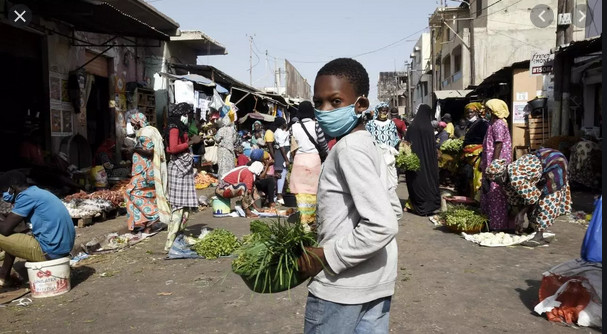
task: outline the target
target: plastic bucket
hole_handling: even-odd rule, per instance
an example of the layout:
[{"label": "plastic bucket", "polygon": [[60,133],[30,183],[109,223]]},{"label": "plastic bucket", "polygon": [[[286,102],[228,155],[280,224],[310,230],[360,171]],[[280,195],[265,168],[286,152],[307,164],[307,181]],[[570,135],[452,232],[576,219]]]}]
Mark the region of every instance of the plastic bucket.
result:
[{"label": "plastic bucket", "polygon": [[70,280],[70,259],[67,257],[52,260],[39,262],[26,262],[25,266],[27,270],[32,298],[42,298],[60,295],[70,291],[71,287]]},{"label": "plastic bucket", "polygon": [[215,197],[212,197],[212,202],[211,204],[214,216],[215,215],[220,215],[229,214],[231,211],[231,199],[217,196],[213,196]]}]

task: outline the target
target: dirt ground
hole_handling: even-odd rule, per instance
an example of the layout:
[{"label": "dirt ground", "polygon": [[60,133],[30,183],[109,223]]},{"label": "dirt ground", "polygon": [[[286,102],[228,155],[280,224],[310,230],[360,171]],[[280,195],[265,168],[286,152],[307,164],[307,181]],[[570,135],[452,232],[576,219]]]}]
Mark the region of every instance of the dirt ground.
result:
[{"label": "dirt ground", "polygon": [[[241,279],[230,271],[231,258],[167,260],[161,251],[166,239],[166,231],[122,251],[88,258],[72,269],[72,290],[64,295],[34,300],[29,306],[18,306],[13,303],[0,308],[0,333],[301,333],[303,329],[306,288],[303,284],[288,292],[262,295],[250,292]],[[599,329],[573,328],[553,323],[533,313],[543,272],[560,263],[578,257],[586,227],[560,218],[551,229],[557,237],[549,246],[534,249],[522,247],[480,247],[454,234],[435,229],[427,218],[406,213],[401,220],[398,238],[400,268],[391,310],[391,333],[597,333]],[[248,220],[244,218],[213,218],[210,209],[192,215],[188,230],[196,236],[203,227],[229,229],[239,236],[248,233]],[[126,230],[125,216],[77,230],[76,246],[111,232]],[[575,207],[592,211],[592,194],[579,194]],[[399,197],[406,198],[406,186],[402,182],[399,187]]]}]

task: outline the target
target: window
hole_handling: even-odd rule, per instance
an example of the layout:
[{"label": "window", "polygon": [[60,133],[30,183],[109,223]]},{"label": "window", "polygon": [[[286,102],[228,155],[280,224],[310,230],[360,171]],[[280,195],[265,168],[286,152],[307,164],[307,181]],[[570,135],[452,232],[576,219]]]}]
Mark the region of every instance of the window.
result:
[{"label": "window", "polygon": [[483,8],[483,4],[482,0],[476,0],[476,17],[479,17],[482,13]]},{"label": "window", "polygon": [[447,56],[443,58],[442,66],[443,68],[443,80],[448,78],[451,74],[451,58],[448,54]]},{"label": "window", "polygon": [[456,73],[461,71],[462,65],[462,56],[461,52],[462,52],[461,46],[459,46],[453,50],[453,72]]}]

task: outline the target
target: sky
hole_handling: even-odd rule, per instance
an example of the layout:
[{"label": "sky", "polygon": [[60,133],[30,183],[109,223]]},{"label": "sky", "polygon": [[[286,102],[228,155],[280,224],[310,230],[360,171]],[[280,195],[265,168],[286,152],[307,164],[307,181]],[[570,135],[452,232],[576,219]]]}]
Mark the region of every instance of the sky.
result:
[{"label": "sky", "polygon": [[[191,0],[145,0],[150,4],[179,23],[182,30],[200,30],[227,48],[228,55],[198,57],[198,64],[211,65],[246,84],[250,84],[250,36],[253,36],[252,52],[252,87],[274,87],[276,67],[280,67],[284,74],[284,58],[291,62],[312,87],[317,72],[326,62],[339,57],[351,57],[359,61],[369,73],[370,85],[369,97],[372,104],[377,104],[377,83],[380,72],[403,71],[412,49],[422,32],[428,31],[428,18],[441,3],[437,0],[323,0],[237,0],[213,1]],[[448,5],[456,7],[460,3],[449,0]]]}]

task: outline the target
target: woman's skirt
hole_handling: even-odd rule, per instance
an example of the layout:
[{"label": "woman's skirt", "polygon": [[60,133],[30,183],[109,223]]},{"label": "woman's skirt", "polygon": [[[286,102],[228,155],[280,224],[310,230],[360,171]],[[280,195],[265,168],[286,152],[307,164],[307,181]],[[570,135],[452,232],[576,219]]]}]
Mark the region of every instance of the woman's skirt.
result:
[{"label": "woman's skirt", "polygon": [[316,194],[317,190],[319,177],[321,170],[321,161],[318,153],[296,153],[291,172],[289,187],[290,192],[296,194]]}]

